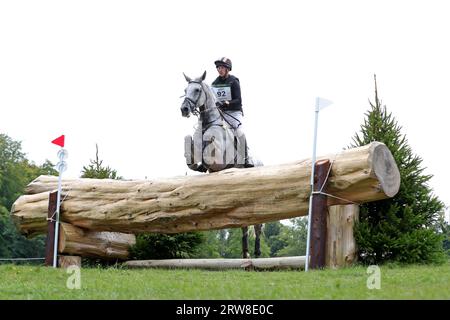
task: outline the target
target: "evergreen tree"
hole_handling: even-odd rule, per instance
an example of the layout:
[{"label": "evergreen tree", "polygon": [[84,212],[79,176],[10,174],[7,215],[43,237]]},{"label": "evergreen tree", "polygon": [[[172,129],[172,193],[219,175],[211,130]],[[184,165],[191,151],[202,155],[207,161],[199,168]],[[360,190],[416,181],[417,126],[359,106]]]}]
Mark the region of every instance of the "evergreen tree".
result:
[{"label": "evergreen tree", "polygon": [[444,249],[450,257],[450,224],[446,223],[443,228],[445,237],[443,243]]},{"label": "evergreen tree", "polygon": [[119,180],[123,178],[117,175],[117,171],[112,169],[108,166],[104,167],[103,165],[103,160],[99,160],[98,151],[98,146],[96,143],[96,155],[95,160],[90,160],[90,164],[87,166],[83,166],[81,178],[85,178],[106,179],[114,179]]},{"label": "evergreen tree", "polygon": [[400,190],[394,198],[372,202],[361,205],[360,216],[360,221],[355,227],[355,236],[359,250],[360,261],[371,264],[393,261],[408,263],[442,262],[443,256],[442,235],[438,232],[437,223],[444,206],[442,202],[434,195],[427,183],[433,177],[423,173],[422,158],[413,154],[405,135],[401,134],[401,128],[391,113],[387,112],[386,106],[382,106],[378,96],[375,77],[375,103],[370,102],[371,108],[367,113],[360,132],[355,134],[351,147],[359,147],[375,141],[383,142],[390,150],[399,168],[401,179]]}]

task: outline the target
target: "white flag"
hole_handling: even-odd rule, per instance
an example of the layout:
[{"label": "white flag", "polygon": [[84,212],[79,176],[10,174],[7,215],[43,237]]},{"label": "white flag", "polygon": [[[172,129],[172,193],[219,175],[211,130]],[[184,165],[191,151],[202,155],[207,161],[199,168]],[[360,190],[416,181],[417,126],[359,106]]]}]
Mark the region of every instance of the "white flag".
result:
[{"label": "white flag", "polygon": [[332,101],[322,98],[318,97],[316,99],[316,111],[322,110],[323,109],[327,107],[333,103]]}]

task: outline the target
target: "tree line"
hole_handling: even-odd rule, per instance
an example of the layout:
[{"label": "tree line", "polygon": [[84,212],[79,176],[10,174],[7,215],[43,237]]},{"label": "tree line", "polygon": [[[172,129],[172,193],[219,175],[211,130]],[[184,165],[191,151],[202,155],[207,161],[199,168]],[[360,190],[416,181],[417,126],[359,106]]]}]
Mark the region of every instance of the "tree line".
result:
[{"label": "tree line", "polygon": [[32,239],[27,239],[19,234],[9,214],[12,205],[15,201],[23,192],[26,185],[39,176],[44,174],[49,175],[56,175],[57,171],[54,169],[54,165],[48,160],[41,165],[37,165],[27,159],[22,150],[21,143],[14,140],[5,134],[0,133],[0,258],[36,258],[44,256],[45,248],[45,236],[38,236]]}]

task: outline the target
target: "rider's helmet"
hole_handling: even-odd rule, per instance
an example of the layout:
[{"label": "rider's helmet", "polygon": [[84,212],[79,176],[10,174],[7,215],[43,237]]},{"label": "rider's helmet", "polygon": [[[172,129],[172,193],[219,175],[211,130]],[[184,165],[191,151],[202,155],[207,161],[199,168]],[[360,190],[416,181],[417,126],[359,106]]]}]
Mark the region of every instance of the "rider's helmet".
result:
[{"label": "rider's helmet", "polygon": [[216,66],[216,67],[221,66],[223,66],[227,68],[231,71],[232,69],[232,63],[230,59],[225,57],[222,57],[214,62]]}]

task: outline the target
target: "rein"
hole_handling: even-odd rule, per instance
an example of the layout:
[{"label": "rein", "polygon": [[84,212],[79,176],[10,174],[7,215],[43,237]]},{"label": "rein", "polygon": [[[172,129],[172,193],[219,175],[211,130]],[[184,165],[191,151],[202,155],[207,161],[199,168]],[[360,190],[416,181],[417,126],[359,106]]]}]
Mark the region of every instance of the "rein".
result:
[{"label": "rein", "polygon": [[[191,109],[191,113],[198,117],[202,114],[212,109],[204,107],[207,105],[208,101],[208,96],[206,92],[202,82],[200,81],[190,80],[189,84],[193,83],[200,84],[202,91],[205,95],[205,102],[202,106],[197,106],[199,100],[201,96],[201,92],[196,102],[190,97],[185,96],[185,100],[189,101],[190,105],[194,107],[192,108]],[[209,128],[211,124],[215,122],[221,118],[232,128],[233,128],[232,124],[230,123],[224,115],[224,113],[235,120],[239,123],[238,128],[241,124],[241,122],[237,119],[219,108],[217,108],[217,109],[219,113],[219,117],[209,122],[204,124],[204,131]],[[219,126],[221,125],[217,124],[215,125]]]},{"label": "rein", "polygon": [[241,121],[240,121],[236,118],[230,114],[228,113],[227,113],[219,108],[218,109],[218,110],[222,117],[230,126],[231,127],[233,127],[231,123],[228,121],[224,115],[225,114],[230,117],[237,121],[240,124],[236,127],[238,128],[241,124],[242,125]]}]

